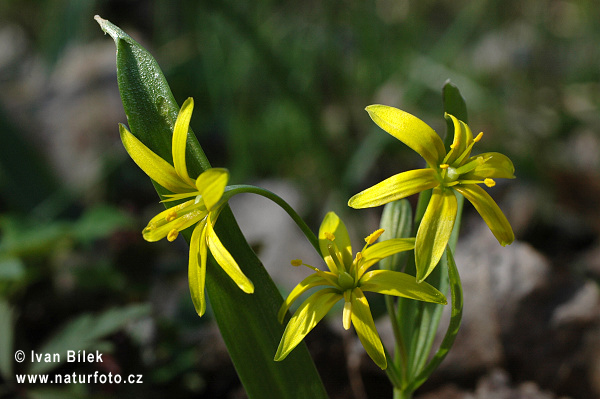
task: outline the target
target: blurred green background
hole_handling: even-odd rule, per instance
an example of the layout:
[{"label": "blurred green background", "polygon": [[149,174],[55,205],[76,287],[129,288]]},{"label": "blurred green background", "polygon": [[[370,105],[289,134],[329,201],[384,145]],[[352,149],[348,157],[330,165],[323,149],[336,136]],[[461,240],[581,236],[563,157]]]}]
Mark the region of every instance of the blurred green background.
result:
[{"label": "blurred green background", "polygon": [[[218,335],[208,316],[197,319],[186,286],[187,249],[184,242],[147,244],[139,232],[160,207],[153,188],[120,146],[117,123],[126,121],[117,90],[114,45],[93,20],[95,13],[121,27],[155,55],[179,103],[192,95],[196,104],[191,124],[213,166],[229,167],[233,184],[281,179],[301,193],[302,212],[315,230],[324,212],[333,209],[347,219],[358,237],[365,235],[377,225],[381,209],[353,212],[344,205],[351,195],[399,171],[420,166],[420,157],[372,124],[363,107],[379,102],[414,113],[444,135],[441,89],[447,78],[459,87],[466,100],[473,132],[486,132],[475,152],[496,151],[507,154],[515,163],[518,180],[499,183],[493,194],[508,215],[518,239],[529,243],[549,257],[560,270],[598,279],[600,272],[571,261],[597,245],[600,228],[600,12],[597,1],[535,0],[442,1],[392,0],[344,1],[183,1],[3,0],[0,4],[0,326],[0,397],[224,397],[244,397],[222,347],[206,352]],[[133,386],[15,384],[15,372],[94,372],[94,365],[15,363],[14,350],[53,352],[65,349],[102,350],[106,355],[100,371],[144,374],[144,384]],[[474,209],[466,207],[467,220]]]}]

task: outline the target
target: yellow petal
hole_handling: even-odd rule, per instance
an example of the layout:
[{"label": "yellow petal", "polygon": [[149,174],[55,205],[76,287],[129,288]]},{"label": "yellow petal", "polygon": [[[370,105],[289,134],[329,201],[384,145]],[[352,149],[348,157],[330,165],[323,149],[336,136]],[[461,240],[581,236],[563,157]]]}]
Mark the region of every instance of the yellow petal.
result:
[{"label": "yellow petal", "polygon": [[454,187],[461,194],[472,203],[475,208],[484,220],[500,244],[504,246],[511,244],[514,240],[514,234],[509,222],[498,206],[495,202],[484,189],[477,185],[472,184],[470,185],[458,185]]},{"label": "yellow petal", "polygon": [[445,163],[452,165],[460,156],[464,159],[468,158],[469,149],[468,154],[464,154],[465,150],[473,143],[473,137],[472,132],[468,125],[462,121],[461,121],[452,115],[446,113],[445,117],[452,120],[454,127],[454,137],[450,152],[447,156]]},{"label": "yellow petal", "polygon": [[191,118],[194,105],[194,100],[190,97],[183,104],[179,112],[174,128],[172,142],[172,152],[175,171],[180,177],[184,181],[189,185],[194,186],[194,181],[189,177],[186,164],[186,158],[185,156],[189,125]]},{"label": "yellow petal", "polygon": [[514,178],[514,166],[511,160],[506,156],[500,153],[494,152],[487,153],[483,153],[470,158],[467,163],[479,158],[483,161],[471,171],[460,176],[460,179],[469,180],[483,180],[486,178]]},{"label": "yellow petal", "polygon": [[376,329],[368,303],[366,298],[360,289],[354,289],[352,292],[352,323],[363,346],[370,357],[381,369],[387,369],[387,363],[384,351],[383,345]]},{"label": "yellow petal", "polygon": [[420,119],[404,111],[391,107],[383,105],[370,105],[366,109],[373,121],[384,130],[401,141],[422,156],[430,166],[435,167],[442,161],[446,153],[442,140],[433,129]]},{"label": "yellow petal", "polygon": [[227,169],[221,168],[212,168],[203,172],[196,180],[196,186],[200,193],[207,208],[210,210],[216,205],[221,198],[226,187],[229,177],[229,173]]},{"label": "yellow petal", "polygon": [[145,240],[150,242],[154,242],[166,237],[171,230],[181,231],[191,226],[204,218],[207,214],[206,209],[202,203],[196,204],[194,200],[191,200],[170,208],[160,213],[150,220],[148,224],[144,229],[142,233]]},{"label": "yellow petal", "polygon": [[331,233],[334,237],[333,242],[339,251],[340,260],[346,265],[352,264],[352,251],[350,239],[346,226],[340,218],[333,212],[327,213],[322,222],[319,231],[319,243],[321,252],[331,272],[335,273],[342,272],[337,270],[337,268],[329,252],[328,247],[332,242],[328,237]]},{"label": "yellow petal", "polygon": [[443,304],[447,303],[445,296],[439,291],[428,283],[424,282],[418,283],[414,276],[404,273],[386,270],[374,270],[366,273],[360,280],[360,288],[364,291],[374,292],[386,295],[390,295],[408,298],[423,301]]},{"label": "yellow petal", "polygon": [[188,271],[188,279],[191,296],[195,309],[199,316],[201,316],[205,313],[206,307],[206,302],[204,293],[206,266],[206,245],[204,245],[204,256],[201,256],[200,247],[200,243],[205,241],[205,222],[201,222],[195,227],[190,240],[189,262]]},{"label": "yellow petal", "polygon": [[[316,273],[310,275],[300,282],[290,293],[284,302],[281,306],[278,312],[278,320],[281,324],[283,322],[285,315],[289,308],[303,293],[312,288],[317,286],[324,285],[328,285],[331,283],[323,278]],[[332,274],[333,277],[337,279],[337,277]]]},{"label": "yellow petal", "polygon": [[351,197],[347,205],[356,209],[380,206],[406,197],[437,186],[439,183],[435,176],[435,172],[432,168],[412,170],[395,175]]},{"label": "yellow petal", "polygon": [[291,318],[286,327],[279,344],[274,360],[279,361],[284,360],[287,356],[332,308],[334,304],[340,300],[342,296],[338,291],[332,288],[327,288],[318,291],[305,300]]},{"label": "yellow petal", "polygon": [[161,186],[174,193],[182,193],[191,191],[191,187],[184,181],[180,178],[173,166],[153,152],[126,129],[125,125],[119,124],[120,136],[126,150],[137,165],[152,179]]},{"label": "yellow petal", "polygon": [[211,253],[217,262],[221,267],[239,287],[243,291],[246,293],[254,293],[254,288],[253,283],[246,277],[234,259],[228,251],[222,244],[220,240],[214,231],[211,220],[211,216],[209,213],[206,225],[207,234],[206,237],[206,242]]},{"label": "yellow petal", "polygon": [[417,272],[417,279],[420,283],[431,273],[439,261],[445,249],[453,228],[457,212],[457,202],[455,194],[449,189],[434,188],[433,192],[425,213],[418,230],[416,238],[415,255],[415,260]]},{"label": "yellow petal", "polygon": [[401,252],[412,250],[415,245],[415,238],[395,238],[376,243],[362,251],[362,259],[360,263],[360,268],[358,271],[359,278],[374,264],[387,257],[395,254]]}]

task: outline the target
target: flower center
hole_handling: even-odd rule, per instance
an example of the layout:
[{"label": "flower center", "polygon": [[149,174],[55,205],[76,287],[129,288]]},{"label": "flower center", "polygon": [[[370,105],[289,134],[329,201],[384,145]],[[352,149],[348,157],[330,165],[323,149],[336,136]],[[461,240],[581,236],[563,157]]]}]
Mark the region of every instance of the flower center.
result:
[{"label": "flower center", "polygon": [[351,289],[355,287],[355,281],[353,277],[348,273],[344,271],[345,272],[341,272],[338,276],[338,284],[341,289],[345,291]]}]

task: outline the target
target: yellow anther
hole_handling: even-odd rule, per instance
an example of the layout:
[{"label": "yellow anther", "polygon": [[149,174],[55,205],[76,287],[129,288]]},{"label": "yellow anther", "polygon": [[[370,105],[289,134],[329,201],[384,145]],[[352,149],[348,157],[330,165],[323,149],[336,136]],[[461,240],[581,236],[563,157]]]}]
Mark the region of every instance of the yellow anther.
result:
[{"label": "yellow anther", "polygon": [[357,252],[355,257],[356,261],[356,262],[360,262],[361,261],[363,257],[362,252]]},{"label": "yellow anther", "polygon": [[481,139],[483,135],[483,132],[481,132],[472,140],[475,142],[479,142]]},{"label": "yellow anther", "polygon": [[335,240],[335,236],[330,232],[325,232],[324,235],[326,239],[333,242]]},{"label": "yellow anther", "polygon": [[441,169],[445,169],[449,168],[450,165],[448,164],[440,164],[439,167]]},{"label": "yellow anther", "polygon": [[178,236],[179,232],[177,229],[172,229],[167,235],[167,240],[171,242],[175,240]]},{"label": "yellow anther", "polygon": [[384,230],[385,229],[378,229],[365,238],[367,245],[371,245],[372,244],[383,234]]},{"label": "yellow anther", "polygon": [[165,218],[166,221],[169,222],[170,222],[176,219],[177,217],[177,212],[174,210],[170,210],[172,211],[168,212]]},{"label": "yellow anther", "polygon": [[490,178],[486,178],[485,180],[484,178],[484,184],[488,187],[492,187],[496,185],[495,181],[494,180]]},{"label": "yellow anther", "polygon": [[303,261],[299,259],[295,259],[291,261],[291,265],[295,267],[301,266],[303,262],[301,262]]},{"label": "yellow anther", "polygon": [[452,149],[456,148],[458,144],[454,142],[450,145],[451,150]]}]

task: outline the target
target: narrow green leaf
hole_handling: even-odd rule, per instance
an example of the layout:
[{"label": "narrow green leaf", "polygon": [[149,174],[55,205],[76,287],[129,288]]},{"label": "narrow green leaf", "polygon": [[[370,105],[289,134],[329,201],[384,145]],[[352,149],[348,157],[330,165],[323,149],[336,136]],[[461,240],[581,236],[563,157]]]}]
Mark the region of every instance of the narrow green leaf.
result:
[{"label": "narrow green leaf", "polygon": [[463,301],[462,288],[459,274],[450,248],[448,247],[446,252],[446,256],[452,302],[451,317],[446,333],[438,350],[429,362],[412,382],[408,390],[412,392],[425,382],[430,375],[436,370],[448,353],[453,344],[460,327],[462,317]]},{"label": "narrow green leaf", "polygon": [[0,300],[0,373],[5,381],[12,380],[13,376],[12,371],[12,367],[14,360],[14,349],[13,345],[14,331],[14,313],[9,304],[4,300]]},{"label": "narrow green leaf", "polygon": [[[284,361],[274,363],[273,358],[284,328],[277,320],[277,312],[283,302],[280,293],[261,263],[245,240],[229,208],[225,206],[215,226],[215,230],[222,243],[241,266],[244,274],[253,282],[257,289],[253,294],[244,294],[210,255],[206,273],[206,288],[216,319],[234,365],[249,398],[295,398],[299,397],[322,398],[328,397],[304,343],[300,344]],[[168,161],[172,161],[171,141],[172,134],[179,108],[161,71],[153,57],[142,47],[119,28],[97,16],[96,19],[104,31],[114,39],[117,49],[117,77],[121,96],[131,132],[153,151]],[[186,150],[186,162],[190,177],[195,177],[211,166],[193,133],[189,129]],[[189,229],[181,233],[189,241],[192,233]],[[154,185],[160,195],[165,195],[164,190]],[[177,202],[165,202],[166,207]]]},{"label": "narrow green leaf", "polygon": [[[447,80],[443,87],[442,94],[444,111],[449,114],[468,124],[468,117],[466,103],[459,90],[456,85]],[[446,120],[447,130],[446,136],[444,142],[446,149],[449,150],[449,149],[454,137],[454,123],[450,120]]]}]

